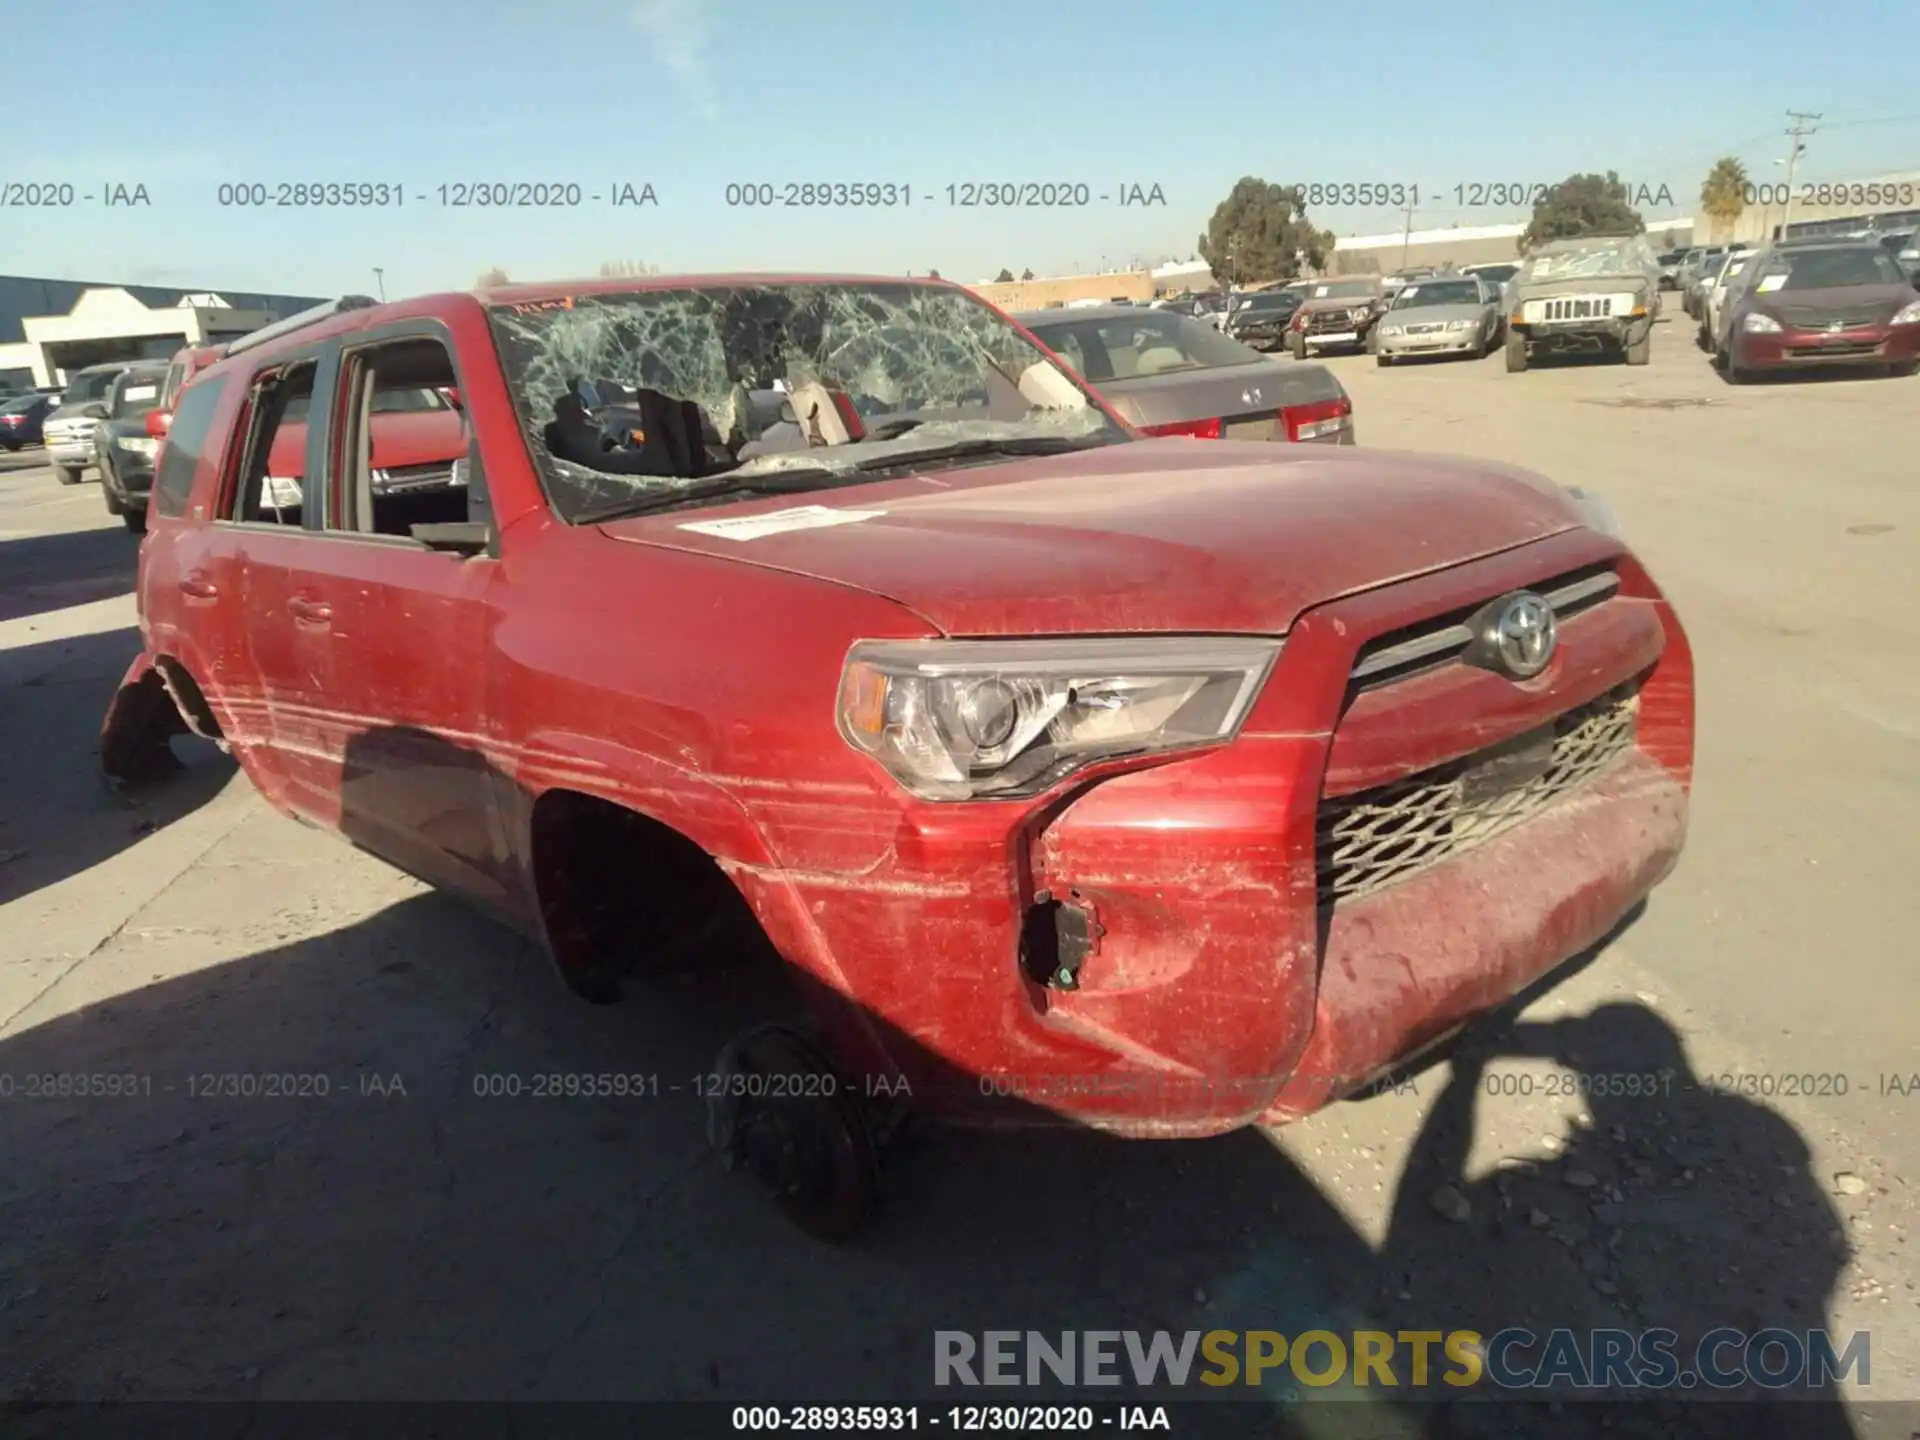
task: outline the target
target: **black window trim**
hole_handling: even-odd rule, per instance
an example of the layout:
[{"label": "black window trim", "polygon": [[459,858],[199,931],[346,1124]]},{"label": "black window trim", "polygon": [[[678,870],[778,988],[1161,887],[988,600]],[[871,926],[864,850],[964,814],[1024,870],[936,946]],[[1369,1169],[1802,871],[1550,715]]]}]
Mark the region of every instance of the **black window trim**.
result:
[{"label": "black window trim", "polygon": [[[440,344],[448,356],[468,435],[468,520],[487,526],[488,540],[485,557],[499,558],[499,531],[494,519],[477,429],[465,408],[470,402],[460,351],[450,327],[438,317],[416,315],[357,331],[335,342],[330,390],[344,383],[358,352],[413,340],[430,340]],[[334,460],[334,421],[341,407],[335,402],[327,410],[327,445],[321,503],[303,512],[311,531],[320,537],[351,542],[375,543],[462,558],[457,552],[439,551],[413,537],[336,528],[333,513],[336,478]]]},{"label": "black window trim", "polygon": [[[223,375],[208,378],[203,386],[184,388],[179,392],[180,404],[175,407],[173,421],[155,467],[151,488],[150,504],[156,514],[170,518],[184,517],[188,514],[202,467],[208,463],[212,449],[217,441],[214,426],[226,397],[226,388],[234,377]],[[204,394],[208,419],[186,478],[185,488],[179,492],[177,506],[171,507],[165,502],[170,493],[164,485],[169,459],[180,452],[172,448],[175,435],[180,429],[183,409],[188,400],[198,401]],[[217,475],[222,470],[225,457],[223,453],[212,458]]]},{"label": "black window trim", "polygon": [[[337,341],[328,341],[262,357],[260,363],[245,374],[242,407],[236,418],[237,455],[223,458],[222,474],[210,523],[282,535],[302,533],[312,528],[311,506],[306,503],[306,479],[313,474],[317,449],[324,456],[325,426],[317,432],[310,419],[323,393],[323,385],[331,386]],[[233,514],[243,499],[247,471],[252,466],[257,416],[252,393],[268,378],[309,366],[314,368],[306,441],[306,474],[303,478],[302,524],[298,527],[281,523],[237,518]],[[271,439],[263,436],[270,451]]]}]

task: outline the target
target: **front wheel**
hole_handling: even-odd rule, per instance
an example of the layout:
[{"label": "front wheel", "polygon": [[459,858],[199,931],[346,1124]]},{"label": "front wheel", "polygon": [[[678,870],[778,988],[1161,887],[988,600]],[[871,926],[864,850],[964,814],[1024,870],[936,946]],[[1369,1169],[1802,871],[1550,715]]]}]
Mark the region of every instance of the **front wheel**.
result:
[{"label": "front wheel", "polygon": [[1382,368],[1390,367],[1394,361],[1394,357],[1390,355],[1382,353],[1376,353],[1375,357],[1377,367]]},{"label": "front wheel", "polygon": [[103,470],[101,480],[101,491],[106,512],[111,516],[123,516],[125,508],[109,473]]},{"label": "front wheel", "polygon": [[127,532],[136,535],[145,535],[147,528],[147,510],[143,507],[137,508],[122,506],[121,517]]},{"label": "front wheel", "polygon": [[1528,357],[1525,338],[1509,331],[1505,344],[1505,354],[1506,368],[1509,373],[1524,372],[1528,367]]},{"label": "front wheel", "polygon": [[58,481],[62,485],[71,486],[79,483],[83,474],[83,468],[56,463],[53,467]]},{"label": "front wheel", "polygon": [[1920,360],[1911,359],[1906,361],[1896,362],[1889,365],[1887,371],[1889,378],[1905,378],[1912,377],[1920,367]]},{"label": "front wheel", "polygon": [[818,1047],[796,1030],[772,1024],[744,1032],[723,1048],[706,1083],[713,1087],[707,1097],[709,1141],[730,1170],[744,1169],[790,1221],[815,1238],[833,1242],[850,1241],[866,1227],[877,1205],[878,1155],[874,1137],[858,1098]]},{"label": "front wheel", "polygon": [[1290,334],[1287,340],[1288,351],[1295,360],[1302,361],[1306,359],[1306,348],[1304,338],[1297,334]]}]

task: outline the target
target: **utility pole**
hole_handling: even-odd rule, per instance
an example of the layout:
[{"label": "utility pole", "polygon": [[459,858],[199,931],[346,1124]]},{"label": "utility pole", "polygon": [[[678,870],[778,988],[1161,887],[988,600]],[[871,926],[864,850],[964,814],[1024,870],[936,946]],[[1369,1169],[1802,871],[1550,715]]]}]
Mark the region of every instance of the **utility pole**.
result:
[{"label": "utility pole", "polygon": [[1402,269],[1406,267],[1409,253],[1411,225],[1414,213],[1414,207],[1411,203],[1404,207],[1405,221],[1403,236]]},{"label": "utility pole", "polygon": [[384,291],[384,272],[383,267],[373,267],[373,272],[376,276],[376,280],[379,296],[383,303],[386,299]]},{"label": "utility pole", "polygon": [[1780,239],[1786,239],[1791,221],[1795,169],[1799,158],[1805,149],[1804,138],[1815,132],[1812,123],[1818,121],[1822,115],[1789,111],[1788,116],[1794,123],[1787,133],[1792,143],[1787,161],[1786,197],[1782,224],[1780,230]]}]

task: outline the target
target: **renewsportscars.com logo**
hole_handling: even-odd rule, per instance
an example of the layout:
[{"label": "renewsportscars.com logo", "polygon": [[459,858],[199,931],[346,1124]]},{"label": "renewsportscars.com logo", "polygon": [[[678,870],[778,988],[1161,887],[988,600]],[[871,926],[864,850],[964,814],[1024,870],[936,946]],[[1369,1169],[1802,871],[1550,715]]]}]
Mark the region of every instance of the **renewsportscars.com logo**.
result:
[{"label": "renewsportscars.com logo", "polygon": [[1417,1390],[1436,1383],[1458,1388],[1488,1385],[1511,1390],[1570,1389],[1642,1390],[1825,1389],[1850,1378],[1862,1387],[1870,1384],[1870,1331],[1852,1331],[1838,1348],[1826,1330],[1715,1328],[1687,1346],[1673,1329],[1556,1329],[1544,1334],[1513,1326],[1488,1336],[1469,1330],[1310,1330],[1291,1337],[1276,1331],[951,1331],[936,1331],[934,1351],[936,1386],[1255,1386],[1283,1384]]}]

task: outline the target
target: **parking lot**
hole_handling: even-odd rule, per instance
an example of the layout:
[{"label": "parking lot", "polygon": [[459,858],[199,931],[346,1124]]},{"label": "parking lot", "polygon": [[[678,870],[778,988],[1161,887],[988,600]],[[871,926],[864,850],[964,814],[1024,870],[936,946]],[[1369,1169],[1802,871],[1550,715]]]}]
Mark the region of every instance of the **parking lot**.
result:
[{"label": "parking lot", "polygon": [[[572,1001],[530,947],[382,864],[266,810],[222,755],[182,740],[187,774],[151,792],[108,790],[91,753],[106,699],[138,647],[132,591],[135,545],[90,484],[62,489],[31,451],[0,462],[0,1074],[109,1072],[151,1077],[130,1096],[0,1100],[0,1398],[891,1398],[931,1396],[934,1330],[1595,1326],[1754,1327],[1781,1313],[1873,1337],[1870,1399],[1920,1401],[1920,1266],[1910,1245],[1920,1156],[1920,973],[1913,942],[1920,846],[1920,381],[1828,375],[1731,387],[1712,369],[1671,296],[1648,369],[1567,360],[1510,376],[1500,361],[1327,361],[1352,394],[1361,446],[1447,451],[1527,467],[1606,495],[1689,627],[1699,672],[1699,752],[1691,844],[1678,872],[1612,941],[1535,999],[1515,1032],[1492,1025],[1458,1057],[1288,1129],[1171,1146],[1061,1132],[1014,1141],[923,1135],[892,1159],[884,1223],[863,1246],[837,1251],[800,1238],[706,1152],[702,1108],[684,1092],[637,1100],[483,1098],[478,1077],[558,1071],[698,1075],[727,1031],[727,997],[690,982],[611,1010]],[[220,1076],[327,1075],[326,1095],[235,1097]],[[1913,1417],[1865,1409],[1856,1433],[1907,1435]],[[1609,1076],[1668,1074],[1657,1094],[1620,1095]]]}]

